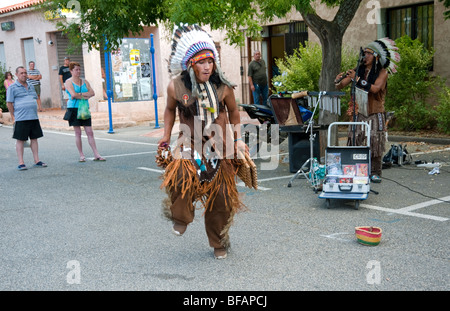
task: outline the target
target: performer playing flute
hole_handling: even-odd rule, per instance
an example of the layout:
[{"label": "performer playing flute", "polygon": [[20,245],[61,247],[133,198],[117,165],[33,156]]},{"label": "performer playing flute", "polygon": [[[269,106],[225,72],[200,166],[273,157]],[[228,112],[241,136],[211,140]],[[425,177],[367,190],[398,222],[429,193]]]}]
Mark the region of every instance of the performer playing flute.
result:
[{"label": "performer playing flute", "polygon": [[[387,88],[388,73],[396,73],[396,62],[400,61],[400,56],[394,42],[388,38],[384,38],[376,40],[368,45],[364,50],[364,55],[363,62],[360,64],[357,76],[354,69],[350,69],[345,73],[338,74],[336,78],[336,88],[341,89],[353,82],[356,75],[357,78],[354,98],[356,102],[355,110],[356,114],[356,122],[360,122],[364,121],[370,124],[371,173],[370,177],[372,182],[381,182],[382,164],[382,158],[385,151],[386,136],[385,107],[384,107]],[[355,146],[364,145],[365,135],[360,126],[356,126],[355,137]],[[353,134],[351,130],[349,133],[348,145],[352,145],[353,141]],[[353,103],[350,103],[348,113],[353,116]]]}]

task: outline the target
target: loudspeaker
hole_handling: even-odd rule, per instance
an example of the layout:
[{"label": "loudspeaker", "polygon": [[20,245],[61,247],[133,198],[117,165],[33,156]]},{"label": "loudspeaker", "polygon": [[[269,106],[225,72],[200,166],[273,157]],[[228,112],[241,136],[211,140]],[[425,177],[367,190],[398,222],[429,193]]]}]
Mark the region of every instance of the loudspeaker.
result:
[{"label": "loudspeaker", "polygon": [[[310,133],[289,132],[288,140],[289,152],[289,164],[291,173],[296,173],[301,167],[310,157]],[[313,146],[313,157],[316,157],[320,162],[320,148],[319,131],[314,131],[313,134],[315,134]],[[310,163],[306,166],[309,168]]]}]

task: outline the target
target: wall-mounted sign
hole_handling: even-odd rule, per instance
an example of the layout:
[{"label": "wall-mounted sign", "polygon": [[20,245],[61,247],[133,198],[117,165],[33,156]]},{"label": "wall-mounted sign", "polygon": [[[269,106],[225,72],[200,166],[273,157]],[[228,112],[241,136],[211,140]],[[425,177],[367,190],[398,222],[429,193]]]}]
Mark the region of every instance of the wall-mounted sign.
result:
[{"label": "wall-mounted sign", "polygon": [[151,100],[153,95],[151,87],[152,83],[150,60],[150,40],[142,38],[124,38],[121,44],[117,50],[111,52],[112,82],[113,82],[114,102],[139,101],[146,101]]},{"label": "wall-mounted sign", "polygon": [[1,23],[1,27],[2,31],[11,31],[15,29],[15,26],[13,21],[8,21],[10,22],[5,22]]}]

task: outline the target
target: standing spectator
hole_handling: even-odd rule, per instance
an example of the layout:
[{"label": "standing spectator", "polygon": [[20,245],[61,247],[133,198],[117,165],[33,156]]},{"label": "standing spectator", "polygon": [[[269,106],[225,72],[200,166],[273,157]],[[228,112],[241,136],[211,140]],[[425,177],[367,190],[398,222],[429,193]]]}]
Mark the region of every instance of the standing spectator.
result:
[{"label": "standing spectator", "polygon": [[28,79],[28,83],[34,86],[36,94],[37,94],[37,101],[39,112],[40,112],[44,111],[42,109],[40,97],[41,91],[41,85],[40,81],[42,78],[42,76],[39,71],[35,67],[35,62],[30,60],[29,64]]},{"label": "standing spectator", "polygon": [[4,84],[5,89],[7,90],[9,86],[13,84],[15,82],[13,78],[12,73],[8,71],[8,72],[5,73],[5,77]]},{"label": "standing spectator", "polygon": [[37,95],[33,86],[27,83],[27,71],[23,66],[19,66],[16,70],[17,81],[8,88],[7,95],[7,104],[14,126],[13,138],[16,139],[16,151],[18,156],[19,164],[18,169],[23,171],[27,169],[23,159],[24,153],[24,144],[30,137],[30,145],[35,163],[34,167],[46,167],[48,165],[39,160],[38,151],[38,138],[43,137],[43,133],[38,119],[37,106]]},{"label": "standing spectator", "polygon": [[[266,105],[267,100],[268,96],[268,80],[266,70],[266,65],[264,61],[261,57],[261,51],[256,50],[253,55],[254,59],[250,63],[248,69],[248,79],[250,87],[252,92],[255,105]],[[260,100],[260,95],[262,98],[262,103]]]},{"label": "standing spectator", "polygon": [[[7,93],[7,91],[8,87],[14,83],[16,81],[14,81],[12,73],[8,71],[5,74],[4,86]],[[0,126],[2,126],[3,122],[2,117],[3,119],[3,115],[2,112],[3,112],[2,108],[0,108]]]},{"label": "standing spectator", "polygon": [[80,157],[79,162],[85,162],[86,159],[82,149],[81,126],[83,126],[88,138],[88,142],[95,156],[94,161],[107,161],[99,153],[97,149],[92,128],[92,122],[91,118],[85,120],[77,119],[78,105],[78,100],[84,99],[88,99],[94,96],[95,94],[87,80],[81,79],[81,65],[76,62],[70,62],[69,67],[72,77],[66,80],[65,85],[66,91],[68,94],[69,99],[67,103],[67,108],[71,113],[69,120],[69,126],[73,126],[76,139],[76,144]]},{"label": "standing spectator", "polygon": [[62,107],[64,110],[67,106],[68,95],[65,91],[65,86],[64,84],[67,79],[71,78],[72,75],[71,75],[69,67],[70,61],[70,57],[65,57],[64,60],[64,65],[60,67],[59,72],[59,78],[62,90],[63,99],[64,105],[63,103]]}]

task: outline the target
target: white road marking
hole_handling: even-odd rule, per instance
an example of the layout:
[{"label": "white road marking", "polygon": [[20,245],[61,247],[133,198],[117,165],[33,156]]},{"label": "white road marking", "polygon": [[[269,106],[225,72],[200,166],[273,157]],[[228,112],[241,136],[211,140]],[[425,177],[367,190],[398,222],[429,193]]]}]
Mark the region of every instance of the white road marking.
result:
[{"label": "white road marking", "polygon": [[158,173],[163,174],[164,172],[165,171],[160,169],[156,169],[145,167],[137,167],[137,169],[149,171]]},{"label": "white road marking", "polygon": [[284,179],[291,178],[294,176],[292,175],[287,175],[289,176],[284,176],[274,177],[262,179],[258,179],[258,182],[270,181],[275,180]]},{"label": "white road marking", "polygon": [[446,151],[450,151],[450,148],[445,148],[443,149],[436,150],[432,150],[421,152],[411,153],[412,156],[425,154],[434,153]]},{"label": "white road marking", "polygon": [[[95,137],[96,140],[100,140],[107,141],[123,143],[135,144],[140,145],[157,146],[157,144],[155,143],[150,143],[133,141],[121,140],[117,139],[103,138],[99,137]],[[50,131],[44,130],[45,133],[49,133],[61,135],[70,136],[75,136],[75,134],[73,133],[60,132],[54,131]],[[88,139],[86,135],[82,135],[82,138]]]},{"label": "white road marking", "polygon": [[427,219],[439,221],[446,221],[449,219],[443,217],[428,215],[418,213],[410,212],[406,210],[398,209],[394,209],[381,207],[367,204],[360,204],[361,207],[382,211],[390,213],[398,214],[402,215],[409,216],[417,217]]},{"label": "white road marking", "polygon": [[327,235],[320,235],[320,236],[332,239],[348,242],[353,240],[347,239],[346,239],[338,237],[338,235],[349,235],[349,233],[343,232],[341,233],[335,233]]},{"label": "white road marking", "polygon": [[[272,190],[272,188],[269,188],[263,187],[259,185],[258,186],[258,190],[265,191]],[[246,187],[244,182],[238,182],[236,185],[240,187]]]},{"label": "white road marking", "polygon": [[437,204],[442,203],[444,203],[441,201],[446,201],[450,200],[450,196],[446,196],[448,197],[445,197],[421,203],[416,204],[406,207],[399,209],[402,211],[406,212],[410,212],[414,210],[426,207]]},{"label": "white road marking", "polygon": [[[450,196],[441,198],[438,200],[432,200],[398,209],[387,208],[366,204],[360,204],[361,207],[382,211],[389,213],[399,214],[404,215],[439,221],[447,221],[448,218],[423,214],[412,212],[413,211],[422,208],[441,203],[444,203],[440,200],[447,201],[450,200]],[[149,143],[105,138],[104,138],[95,138],[99,140],[124,143],[153,146],[158,146],[154,143]],[[105,158],[120,157],[156,153],[156,151],[152,151],[146,152],[125,154],[105,156]],[[293,175],[267,178],[258,180],[258,183],[262,182],[292,178]],[[450,150],[450,148],[446,148],[444,149],[427,151],[423,152],[412,153],[412,155],[416,155],[440,152]],[[138,167],[137,169],[155,172],[160,174],[164,173],[164,170],[148,168],[149,167]],[[50,133],[69,136],[74,136],[74,133],[70,133],[51,131],[45,131],[46,133]],[[258,190],[267,191],[273,189],[271,188],[263,187],[258,185]],[[239,182],[236,186],[245,187],[244,182]],[[324,237],[339,239],[330,235]],[[280,154],[277,156],[288,154],[286,153]],[[84,135],[82,135],[83,138],[88,138]],[[345,233],[336,233],[340,235]]]},{"label": "white road marking", "polygon": [[[156,153],[156,151],[151,151],[147,152],[142,152],[134,153],[122,154],[112,155],[104,156],[104,158],[109,158],[120,157],[133,156],[137,155],[152,154]],[[93,159],[92,157],[91,159]]]}]

